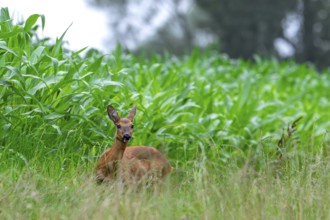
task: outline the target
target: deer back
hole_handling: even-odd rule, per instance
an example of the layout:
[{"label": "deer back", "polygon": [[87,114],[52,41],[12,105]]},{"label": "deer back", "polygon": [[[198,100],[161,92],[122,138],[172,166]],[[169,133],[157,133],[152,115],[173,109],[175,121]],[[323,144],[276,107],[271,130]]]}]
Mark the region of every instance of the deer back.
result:
[{"label": "deer back", "polygon": [[120,176],[125,180],[140,180],[143,178],[150,178],[163,179],[172,169],[172,168],[169,162],[163,154],[155,148],[151,147],[143,146],[130,146],[132,147],[127,147],[124,153],[121,163],[121,167],[120,167],[122,175]]}]

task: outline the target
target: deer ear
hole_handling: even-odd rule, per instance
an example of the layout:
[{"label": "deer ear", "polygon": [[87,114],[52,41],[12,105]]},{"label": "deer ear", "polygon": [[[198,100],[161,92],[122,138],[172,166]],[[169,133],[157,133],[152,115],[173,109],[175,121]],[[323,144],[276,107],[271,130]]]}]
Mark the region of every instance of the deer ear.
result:
[{"label": "deer ear", "polygon": [[120,117],[118,115],[117,111],[110,105],[108,105],[107,108],[109,118],[115,123],[117,123],[119,121]]},{"label": "deer ear", "polygon": [[134,118],[136,114],[136,106],[134,106],[131,110],[127,117],[129,120],[133,121]]}]

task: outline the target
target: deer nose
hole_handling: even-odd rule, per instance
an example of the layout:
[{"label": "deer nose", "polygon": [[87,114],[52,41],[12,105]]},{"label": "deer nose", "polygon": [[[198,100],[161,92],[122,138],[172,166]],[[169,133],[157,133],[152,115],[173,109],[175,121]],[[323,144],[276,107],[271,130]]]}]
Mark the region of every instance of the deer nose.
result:
[{"label": "deer nose", "polygon": [[130,140],[131,138],[132,137],[128,134],[124,134],[123,139],[124,142],[126,142]]}]

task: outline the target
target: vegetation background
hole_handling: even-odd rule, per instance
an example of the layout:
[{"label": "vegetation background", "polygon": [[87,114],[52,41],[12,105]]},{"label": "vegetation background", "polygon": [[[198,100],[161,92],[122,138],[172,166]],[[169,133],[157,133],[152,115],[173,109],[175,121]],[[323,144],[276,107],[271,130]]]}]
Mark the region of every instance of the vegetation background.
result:
[{"label": "vegetation background", "polygon": [[[330,5],[328,0],[279,0],[275,1],[267,0],[220,0],[163,0],[161,4],[151,0],[142,0],[138,2],[131,0],[86,0],[92,5],[108,13],[109,25],[109,43],[119,42],[127,48],[137,53],[146,52],[150,54],[157,52],[169,51],[176,54],[184,54],[196,47],[206,48],[212,45],[233,58],[253,59],[254,55],[266,57],[276,57],[280,59],[293,59],[300,63],[311,62],[319,68],[327,68],[329,64],[330,40]],[[151,30],[155,30],[150,34],[145,34]]]},{"label": "vegetation background", "polygon": [[[214,50],[200,51],[196,49],[189,55],[178,57],[168,53],[146,57],[126,53],[119,47],[111,54],[103,54],[95,50],[68,51],[63,45],[64,34],[53,43],[46,39],[41,39],[35,34],[38,28],[44,28],[46,17],[36,14],[30,16],[25,22],[17,24],[10,18],[8,9],[2,7],[0,17],[0,179],[0,219],[217,219],[221,218],[228,219],[329,219],[330,200],[328,195],[330,166],[329,159],[330,136],[328,131],[330,126],[329,97],[330,75],[327,71],[321,72],[306,64],[299,65],[292,61],[281,62],[256,56],[250,61],[229,58]],[[135,121],[136,128],[131,145],[151,145],[166,153],[175,169],[160,192],[145,189],[138,193],[129,188],[122,188],[119,184],[95,185],[94,167],[98,156],[112,143],[115,129],[106,116],[106,106],[111,102],[123,116],[134,103],[138,109]],[[295,119],[303,117],[296,125],[297,130],[289,139],[290,129]],[[277,144],[283,135],[282,144]]]}]

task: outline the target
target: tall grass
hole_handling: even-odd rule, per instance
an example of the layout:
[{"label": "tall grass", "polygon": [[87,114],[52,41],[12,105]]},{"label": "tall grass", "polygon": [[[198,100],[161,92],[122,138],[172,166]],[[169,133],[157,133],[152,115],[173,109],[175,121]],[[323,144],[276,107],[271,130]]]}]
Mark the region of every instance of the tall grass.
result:
[{"label": "tall grass", "polygon": [[189,169],[181,182],[173,175],[169,178],[161,192],[154,192],[143,190],[137,193],[129,188],[124,189],[118,184],[96,186],[94,179],[84,174],[56,179],[42,175],[34,171],[25,171],[17,181],[13,182],[5,178],[1,181],[0,218],[5,219],[149,219],[294,219],[328,219],[330,205],[328,193],[329,181],[329,163],[324,161],[307,162],[304,169],[299,172],[281,177],[275,177],[268,172],[261,172],[255,173],[255,169],[245,168],[231,168],[230,172],[219,174],[217,169],[207,169],[201,168]]},{"label": "tall grass", "polygon": [[[319,73],[308,65],[298,65],[291,61],[281,62],[256,57],[254,62],[230,59],[215,51],[194,51],[191,55],[179,58],[168,54],[145,58],[123,53],[119,46],[112,54],[103,54],[93,49],[74,52],[66,49],[64,41],[65,33],[53,43],[46,39],[39,39],[35,32],[46,24],[43,15],[32,15],[22,24],[14,24],[6,8],[2,8],[0,17],[0,218],[11,219],[100,219],[216,219],[220,217],[233,219],[328,218],[329,200],[327,196],[329,167],[328,158],[329,147],[330,107],[329,95],[330,77],[329,72]],[[138,109],[135,121],[135,132],[131,145],[149,145],[157,147],[167,155],[175,169],[162,192],[143,191],[137,194],[130,189],[122,189],[117,185],[95,186],[93,175],[95,162],[100,153],[113,141],[114,127],[106,116],[106,106],[111,103],[124,116],[134,103]],[[299,123],[292,142],[288,142],[280,149],[283,157],[279,158],[277,142],[288,125],[300,116],[304,117]]]}]

